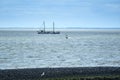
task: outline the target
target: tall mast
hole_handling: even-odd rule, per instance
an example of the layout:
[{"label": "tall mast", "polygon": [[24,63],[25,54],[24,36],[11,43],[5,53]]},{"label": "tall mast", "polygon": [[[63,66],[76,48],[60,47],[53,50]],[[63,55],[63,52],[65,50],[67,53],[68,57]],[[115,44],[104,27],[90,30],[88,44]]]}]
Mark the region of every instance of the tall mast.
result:
[{"label": "tall mast", "polygon": [[44,33],[45,31],[45,21],[43,21],[44,29]]},{"label": "tall mast", "polygon": [[53,21],[53,32],[55,32],[55,23]]}]

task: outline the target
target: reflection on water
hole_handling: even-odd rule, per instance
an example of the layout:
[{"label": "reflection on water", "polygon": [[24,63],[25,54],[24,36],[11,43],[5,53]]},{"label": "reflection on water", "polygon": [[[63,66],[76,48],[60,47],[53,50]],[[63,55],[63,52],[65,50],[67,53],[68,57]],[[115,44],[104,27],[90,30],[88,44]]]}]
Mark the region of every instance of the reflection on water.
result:
[{"label": "reflection on water", "polygon": [[[93,31],[64,31],[60,34],[52,35],[54,34],[43,35],[45,34],[38,34],[34,31],[0,31],[0,69],[19,68],[31,68],[50,67],[72,67],[91,66],[120,66],[120,32],[118,31]],[[67,34],[69,38],[68,39],[64,38],[66,37],[66,33]]]}]

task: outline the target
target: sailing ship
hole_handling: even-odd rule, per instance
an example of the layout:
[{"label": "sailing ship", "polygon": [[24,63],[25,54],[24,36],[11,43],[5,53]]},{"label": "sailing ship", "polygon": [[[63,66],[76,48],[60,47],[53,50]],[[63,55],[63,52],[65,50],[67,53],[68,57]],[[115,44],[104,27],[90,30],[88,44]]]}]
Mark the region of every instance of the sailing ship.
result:
[{"label": "sailing ship", "polygon": [[46,21],[43,22],[44,28],[45,29],[37,31],[38,34],[60,34],[60,32],[59,31],[55,31],[55,23],[53,21],[53,31],[46,31],[45,27],[46,29],[45,22]]}]

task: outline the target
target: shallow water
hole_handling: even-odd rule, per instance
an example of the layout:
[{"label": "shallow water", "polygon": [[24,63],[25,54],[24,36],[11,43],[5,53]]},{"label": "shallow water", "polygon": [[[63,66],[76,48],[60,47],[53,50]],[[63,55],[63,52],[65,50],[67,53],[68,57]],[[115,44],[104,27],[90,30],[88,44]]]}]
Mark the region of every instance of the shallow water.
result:
[{"label": "shallow water", "polygon": [[[31,68],[50,67],[76,67],[95,66],[120,66],[120,30],[84,30],[80,31],[62,31],[61,34],[55,34],[57,35],[49,34],[37,34],[36,31],[0,31],[0,69],[7,69],[26,68]],[[68,39],[65,38],[66,35],[68,35]]]}]

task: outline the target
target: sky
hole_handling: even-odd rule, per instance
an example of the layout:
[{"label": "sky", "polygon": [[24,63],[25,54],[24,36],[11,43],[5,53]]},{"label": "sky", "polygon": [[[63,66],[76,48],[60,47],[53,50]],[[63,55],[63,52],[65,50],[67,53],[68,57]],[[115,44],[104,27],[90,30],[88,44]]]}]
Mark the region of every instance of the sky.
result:
[{"label": "sky", "polygon": [[78,28],[120,28],[120,0],[0,0],[0,28],[38,28],[42,26],[43,21],[47,22],[46,23],[46,27],[48,27],[48,28],[52,27],[52,23],[54,20],[56,28]]}]

